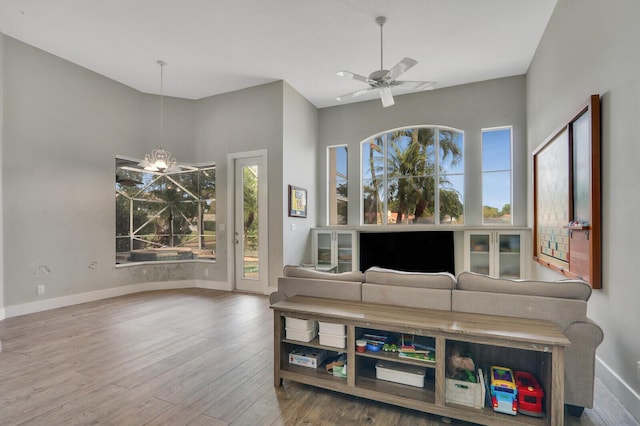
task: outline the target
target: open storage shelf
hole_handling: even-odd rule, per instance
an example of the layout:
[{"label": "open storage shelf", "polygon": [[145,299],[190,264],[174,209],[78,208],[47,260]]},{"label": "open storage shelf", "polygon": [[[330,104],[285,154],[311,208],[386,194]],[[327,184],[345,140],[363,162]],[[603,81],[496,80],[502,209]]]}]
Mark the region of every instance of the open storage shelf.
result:
[{"label": "open storage shelf", "polygon": [[375,366],[377,361],[381,358],[392,358],[390,357],[372,357],[362,356],[357,358],[356,369],[356,385],[370,390],[387,394],[392,394],[403,398],[407,398],[424,402],[435,403],[435,375],[433,369],[427,369],[427,373],[424,380],[425,384],[423,388],[377,379]]},{"label": "open storage shelf", "polygon": [[368,352],[364,353],[356,353],[356,357],[370,358],[374,359],[390,361],[404,364],[411,365],[433,369],[435,369],[436,365],[435,361],[428,361],[414,360],[406,358],[400,358],[397,353],[379,352]]},{"label": "open storage shelf", "polygon": [[[564,424],[564,347],[570,343],[557,327],[549,321],[524,319],[390,306],[298,296],[274,303],[274,385],[279,386],[282,380],[290,380],[412,409],[480,424],[492,425],[497,424],[549,425]],[[454,345],[463,346],[472,354],[477,366],[484,370],[493,365],[531,372],[537,377],[544,390],[543,417],[539,418],[519,414],[515,416],[496,412],[490,407],[475,408],[446,401],[447,366],[446,360]],[[390,336],[413,335],[416,343],[422,342],[435,349],[435,361],[424,361],[401,358],[394,352],[357,352],[355,343],[364,333]],[[320,345],[317,337],[310,342],[300,342],[285,338],[285,316],[346,325],[347,335],[345,349]],[[331,356],[346,351],[347,363],[347,378],[340,378],[329,374],[324,366],[313,368],[288,364],[288,354],[291,349],[299,346],[326,350]],[[377,378],[376,365],[382,361],[387,367],[397,365],[424,367],[424,387],[415,386]],[[480,324],[491,324],[484,329]],[[413,375],[413,385],[418,379]]]}]

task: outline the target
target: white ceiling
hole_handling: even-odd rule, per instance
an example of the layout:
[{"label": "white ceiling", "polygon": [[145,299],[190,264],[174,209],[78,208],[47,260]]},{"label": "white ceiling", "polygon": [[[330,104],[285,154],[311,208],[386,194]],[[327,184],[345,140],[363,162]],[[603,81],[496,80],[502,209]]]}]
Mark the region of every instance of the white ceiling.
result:
[{"label": "white ceiling", "polygon": [[384,66],[387,70],[407,55],[419,62],[400,79],[436,81],[439,88],[525,73],[557,1],[554,0],[0,0],[0,32],[146,93],[160,93],[160,68],[155,62],[160,59],[167,62],[164,72],[164,95],[197,99],[283,79],[317,107],[337,106],[336,96],[367,87],[364,83],[337,76],[336,72],[344,69],[365,75],[380,68],[380,31],[374,19],[381,15],[388,17],[384,29]]}]

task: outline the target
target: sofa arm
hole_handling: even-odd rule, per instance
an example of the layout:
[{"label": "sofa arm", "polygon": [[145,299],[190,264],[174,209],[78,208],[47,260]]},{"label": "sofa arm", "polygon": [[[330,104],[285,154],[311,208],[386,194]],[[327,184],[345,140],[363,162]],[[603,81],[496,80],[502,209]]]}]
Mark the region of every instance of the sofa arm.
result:
[{"label": "sofa arm", "polygon": [[596,349],[604,339],[603,331],[596,323],[588,319],[572,322],[563,331],[564,335],[570,340],[571,344],[565,351],[565,403],[575,406],[593,408],[595,368],[595,355]]},{"label": "sofa arm", "polygon": [[323,279],[302,278],[294,277],[278,277],[278,292],[284,293],[289,298],[295,295],[356,301],[361,301],[362,291],[362,283],[355,281],[342,281]]},{"label": "sofa arm", "polygon": [[269,299],[270,305],[272,305],[276,303],[287,299],[287,295],[284,293],[279,291],[275,291],[277,292],[274,292],[269,295]]}]

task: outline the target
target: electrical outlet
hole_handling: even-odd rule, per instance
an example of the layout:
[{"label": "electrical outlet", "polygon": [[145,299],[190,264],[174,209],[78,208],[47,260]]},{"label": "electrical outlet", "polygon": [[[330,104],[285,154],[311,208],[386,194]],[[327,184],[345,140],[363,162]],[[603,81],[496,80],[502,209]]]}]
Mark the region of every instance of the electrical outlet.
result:
[{"label": "electrical outlet", "polygon": [[43,285],[37,285],[36,290],[36,294],[39,295],[44,295],[45,293],[45,286]]}]

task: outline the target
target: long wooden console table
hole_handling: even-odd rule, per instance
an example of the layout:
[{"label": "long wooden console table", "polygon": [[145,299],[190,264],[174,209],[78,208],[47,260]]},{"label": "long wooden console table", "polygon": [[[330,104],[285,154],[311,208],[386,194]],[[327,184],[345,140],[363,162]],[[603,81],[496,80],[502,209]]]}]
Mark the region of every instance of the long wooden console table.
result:
[{"label": "long wooden console table", "polygon": [[[433,414],[481,424],[496,425],[507,424],[562,425],[564,421],[564,350],[570,343],[554,323],[549,321],[411,308],[330,299],[296,296],[270,305],[274,312],[274,385],[280,386],[283,379],[298,382]],[[477,366],[499,365],[532,372],[540,379],[545,392],[543,418],[528,417],[521,414],[516,416],[494,412],[491,407],[475,408],[446,402],[446,356],[450,345],[462,343],[470,346]],[[400,359],[397,354],[385,352],[356,352],[355,340],[366,332],[392,333],[427,337],[435,343],[435,362]],[[285,317],[320,321],[346,325],[346,347],[342,349],[319,344],[317,337],[309,343],[286,339]],[[288,358],[290,349],[300,346],[347,354],[347,378],[330,376],[322,367],[317,369],[290,364]],[[424,388],[420,388],[376,379],[374,363],[381,361],[426,367],[427,371]]]}]

